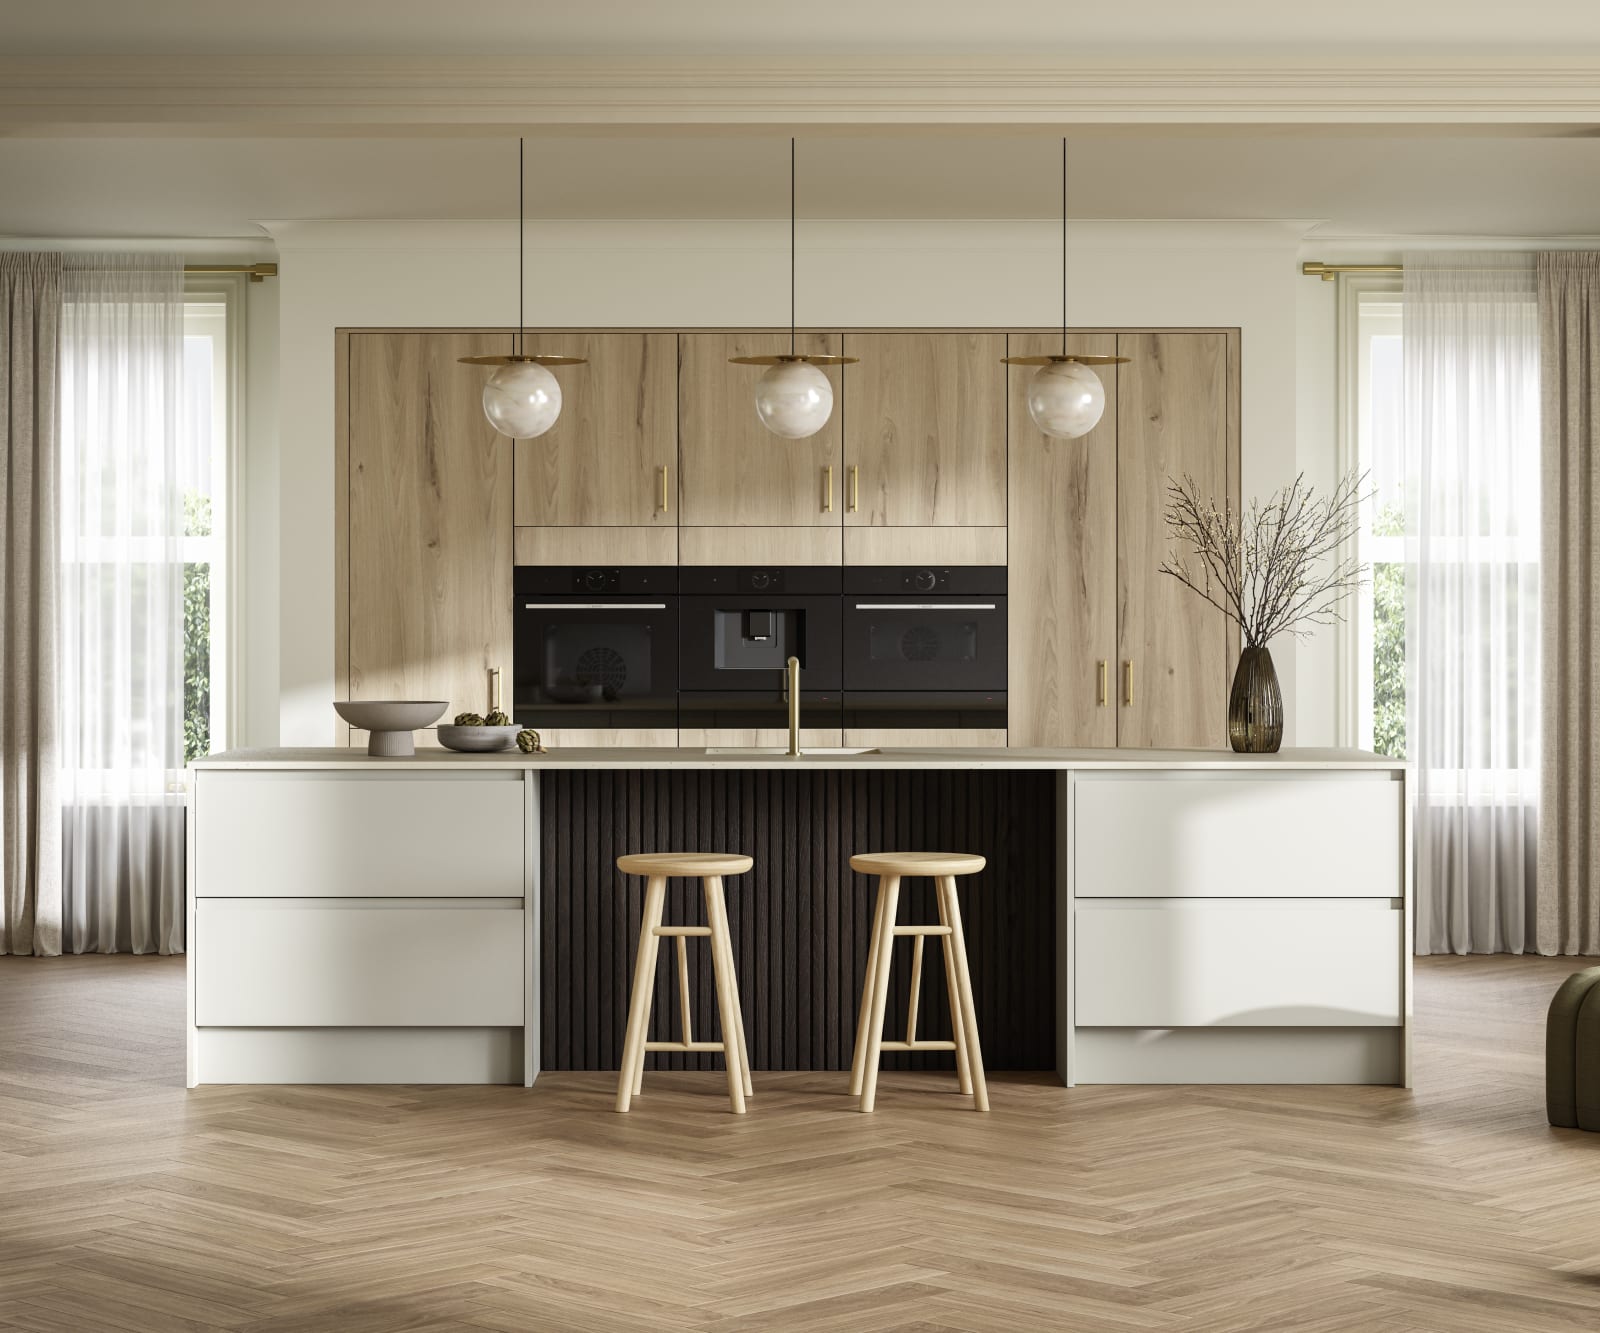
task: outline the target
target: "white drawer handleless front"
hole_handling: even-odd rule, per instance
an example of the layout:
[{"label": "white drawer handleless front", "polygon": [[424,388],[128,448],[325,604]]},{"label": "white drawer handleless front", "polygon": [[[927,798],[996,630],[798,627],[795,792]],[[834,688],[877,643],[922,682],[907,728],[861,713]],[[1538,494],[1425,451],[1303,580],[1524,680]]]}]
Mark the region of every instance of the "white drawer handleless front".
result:
[{"label": "white drawer handleless front", "polygon": [[242,898],[379,897],[521,897],[523,893],[523,784],[517,771],[486,771],[444,775],[379,770],[375,773],[265,772],[200,773],[196,801],[197,896]]},{"label": "white drawer handleless front", "polygon": [[196,1025],[205,1027],[521,1026],[524,1012],[524,957],[521,898],[468,903],[408,900],[201,900],[197,905]]},{"label": "white drawer handleless front", "polygon": [[1163,903],[1146,899],[1134,902],[1086,902],[1078,905],[1075,961],[1078,1025],[1163,1028],[1192,1026],[1399,1026],[1402,1021],[1401,911],[1384,901],[1329,905],[1294,902]]},{"label": "white drawer handleless front", "polygon": [[1401,839],[1404,788],[1389,772],[1248,777],[1223,774],[1140,776],[1105,775],[1079,781],[1076,792],[1075,847],[1076,897],[1400,898],[1404,890]]}]

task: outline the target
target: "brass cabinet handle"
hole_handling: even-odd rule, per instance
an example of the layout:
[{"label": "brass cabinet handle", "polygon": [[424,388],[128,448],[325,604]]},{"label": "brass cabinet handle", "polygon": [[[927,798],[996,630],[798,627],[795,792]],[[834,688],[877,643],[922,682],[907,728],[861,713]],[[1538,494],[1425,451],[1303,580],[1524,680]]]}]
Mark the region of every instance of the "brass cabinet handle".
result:
[{"label": "brass cabinet handle", "polygon": [[1098,678],[1097,701],[1098,706],[1103,707],[1107,706],[1109,701],[1108,678],[1108,660],[1099,660],[1098,665]]},{"label": "brass cabinet handle", "polygon": [[834,509],[834,469],[832,465],[827,465],[823,467],[824,489],[824,497],[822,512],[831,513]]},{"label": "brass cabinet handle", "polygon": [[1124,662],[1124,705],[1131,707],[1134,702],[1134,662],[1130,659]]},{"label": "brass cabinet handle", "polygon": [[490,688],[490,705],[491,711],[500,711],[502,699],[501,690],[501,668],[489,668]]},{"label": "brass cabinet handle", "polygon": [[658,468],[660,485],[659,511],[665,513],[670,511],[669,494],[669,469],[665,464]]},{"label": "brass cabinet handle", "polygon": [[859,508],[859,466],[853,465],[849,469],[849,495],[847,507],[849,512],[857,512]]}]

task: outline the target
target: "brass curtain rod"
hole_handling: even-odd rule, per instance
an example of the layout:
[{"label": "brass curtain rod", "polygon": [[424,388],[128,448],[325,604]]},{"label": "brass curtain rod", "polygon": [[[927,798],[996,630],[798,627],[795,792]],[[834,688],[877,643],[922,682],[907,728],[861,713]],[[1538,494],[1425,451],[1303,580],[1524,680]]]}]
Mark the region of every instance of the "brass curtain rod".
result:
[{"label": "brass curtain rod", "polygon": [[1398,264],[1329,264],[1318,261],[1307,261],[1302,264],[1302,274],[1306,276],[1317,276],[1326,282],[1334,281],[1339,274],[1398,275],[1403,274],[1403,266]]},{"label": "brass curtain rod", "polygon": [[278,265],[274,263],[257,263],[246,265],[185,265],[184,270],[185,274],[247,274],[251,283],[263,281],[266,277],[278,277]]}]

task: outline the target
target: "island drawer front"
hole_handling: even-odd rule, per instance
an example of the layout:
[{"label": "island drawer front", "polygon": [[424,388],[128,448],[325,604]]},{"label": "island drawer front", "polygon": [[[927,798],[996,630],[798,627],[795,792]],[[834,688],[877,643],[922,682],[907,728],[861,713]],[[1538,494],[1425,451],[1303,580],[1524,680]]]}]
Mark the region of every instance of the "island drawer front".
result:
[{"label": "island drawer front", "polygon": [[509,770],[432,776],[366,773],[200,772],[196,793],[195,898],[370,897],[524,897],[524,792],[520,772]]},{"label": "island drawer front", "polygon": [[1255,780],[1212,774],[1163,777],[1082,776],[1075,781],[1074,891],[1076,898],[1195,897],[1327,898],[1332,897],[1397,898],[1403,896],[1403,788],[1388,773],[1331,776],[1287,774]]},{"label": "island drawer front", "polygon": [[1402,1024],[1403,912],[1386,903],[1174,903],[1079,904],[1076,914],[1075,981],[1076,1024],[1086,1027],[1287,1026],[1394,1027]]},{"label": "island drawer front", "polygon": [[525,958],[521,899],[442,906],[401,901],[203,900],[195,904],[195,1020],[197,1026],[277,1027],[316,1026],[522,1026],[524,1019]]}]

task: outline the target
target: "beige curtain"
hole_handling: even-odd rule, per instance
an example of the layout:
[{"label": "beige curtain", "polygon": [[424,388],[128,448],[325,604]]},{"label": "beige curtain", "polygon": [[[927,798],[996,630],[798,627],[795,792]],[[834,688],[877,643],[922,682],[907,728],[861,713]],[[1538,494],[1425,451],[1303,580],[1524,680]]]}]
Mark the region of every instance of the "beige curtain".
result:
[{"label": "beige curtain", "polygon": [[1537,265],[1542,347],[1542,726],[1541,815],[1538,854],[1537,943],[1540,954],[1600,954],[1600,658],[1600,384],[1600,252],[1541,253]]},{"label": "beige curtain", "polygon": [[60,255],[0,253],[0,876],[0,954],[60,954],[62,929],[60,798],[58,789],[56,721],[58,578],[58,351],[63,278]]}]

